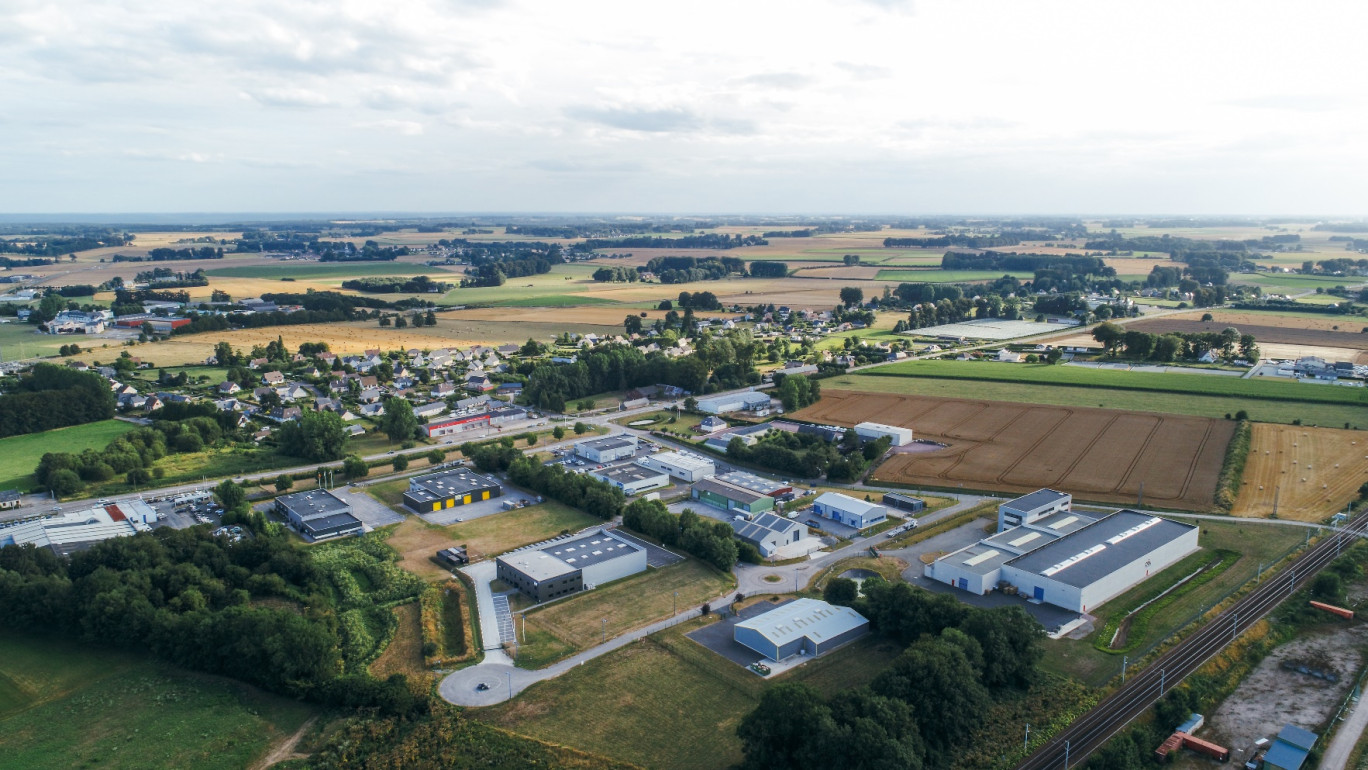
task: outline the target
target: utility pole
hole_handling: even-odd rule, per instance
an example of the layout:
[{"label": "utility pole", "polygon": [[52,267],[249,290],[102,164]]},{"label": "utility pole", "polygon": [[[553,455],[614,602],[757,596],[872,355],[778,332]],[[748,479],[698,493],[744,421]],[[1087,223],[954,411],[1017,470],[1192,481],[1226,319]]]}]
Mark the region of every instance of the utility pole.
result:
[{"label": "utility pole", "polygon": [[1279,501],[1280,491],[1280,486],[1275,486],[1275,494],[1272,513],[1272,519],[1277,517]]},{"label": "utility pole", "polygon": [[1023,751],[1028,751],[1029,743],[1030,726],[1029,723],[1026,723],[1025,728],[1025,736],[1023,746]]},{"label": "utility pole", "polygon": [[606,617],[602,621],[602,643],[606,643]]},{"label": "utility pole", "polygon": [[1121,672],[1121,681],[1124,686],[1128,664],[1128,656],[1123,656],[1123,664]]}]

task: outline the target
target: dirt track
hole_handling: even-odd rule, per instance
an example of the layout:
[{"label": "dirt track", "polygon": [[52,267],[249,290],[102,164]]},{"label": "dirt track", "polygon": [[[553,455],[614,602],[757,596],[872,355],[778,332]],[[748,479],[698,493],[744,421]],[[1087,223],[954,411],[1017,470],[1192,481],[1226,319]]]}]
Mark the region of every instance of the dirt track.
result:
[{"label": "dirt track", "polygon": [[1027,492],[1047,486],[1068,491],[1085,500],[1135,504],[1143,483],[1144,503],[1186,510],[1206,510],[1212,508],[1216,482],[1235,423],[1204,418],[1079,407],[1029,405],[1000,402],[825,390],[821,402],[794,415],[804,420],[845,425],[871,420],[913,428],[915,437],[946,444],[947,448],[933,452],[895,455],[876,470],[874,480],[929,486]]}]

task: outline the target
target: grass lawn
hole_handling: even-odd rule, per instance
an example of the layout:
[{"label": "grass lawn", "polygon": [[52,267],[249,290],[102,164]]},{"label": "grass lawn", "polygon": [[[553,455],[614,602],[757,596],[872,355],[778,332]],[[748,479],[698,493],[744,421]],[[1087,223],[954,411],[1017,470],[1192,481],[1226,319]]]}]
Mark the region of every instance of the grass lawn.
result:
[{"label": "grass lawn", "polygon": [[1368,405],[1368,390],[1355,388],[1312,386],[1283,381],[1212,375],[1136,372],[1043,364],[1003,365],[995,362],[929,360],[897,363],[874,370],[877,376],[926,377],[1095,388],[1110,390],[1131,390],[1287,401]]},{"label": "grass lawn", "polygon": [[[1267,566],[1290,549],[1303,541],[1308,530],[1298,527],[1199,520],[1201,528],[1200,543],[1204,554],[1214,558],[1214,550],[1225,549],[1239,552],[1244,555],[1230,567],[1209,582],[1179,597],[1152,618],[1138,647],[1130,653],[1131,660],[1151,645],[1178,630],[1177,626],[1255,576],[1261,565]],[[1145,583],[1107,602],[1097,612],[1096,630],[1083,640],[1064,639],[1046,642],[1042,669],[1077,679],[1092,687],[1100,687],[1121,670],[1121,656],[1100,651],[1093,646],[1096,637],[1112,614],[1126,615],[1150,594]],[[1174,574],[1169,570],[1157,576],[1176,581],[1192,571]]]},{"label": "grass lawn", "polygon": [[[184,454],[170,454],[158,461],[153,468],[163,469],[164,477],[153,480],[152,485],[158,487],[195,482],[203,479],[208,482],[223,478],[309,464],[307,460],[281,455],[268,448],[229,447]],[[123,475],[119,475],[107,482],[88,484],[79,495],[86,496],[97,494],[118,494],[136,490],[125,482]]]},{"label": "grass lawn", "polygon": [[[560,677],[533,686],[513,701],[479,712],[479,719],[557,744],[567,745],[653,768],[714,768],[732,766],[742,760],[740,740],[734,735],[737,724],[756,704],[769,683],[682,635],[706,621],[687,622],[593,660]],[[829,695],[868,683],[901,652],[897,646],[872,637],[866,637],[775,679],[804,682]]]},{"label": "grass lawn", "polygon": [[268,694],[230,680],[193,674],[140,657],[100,651],[58,640],[4,634],[0,636],[0,729],[5,733],[3,766],[30,769],[88,767],[115,768],[244,768],[264,754],[272,743],[296,731],[315,710],[310,706]]},{"label": "grass lawn", "polygon": [[[735,584],[735,578],[693,559],[687,559],[677,564],[645,572],[598,588],[593,591],[529,611],[525,614],[528,637],[519,654],[526,657],[522,665],[530,667],[544,666],[571,653],[599,643],[605,635],[612,637],[670,616],[676,605],[674,593],[678,592],[677,607],[682,608],[699,605],[729,591]],[[546,633],[551,639],[532,635]]]},{"label": "grass lawn", "polygon": [[0,489],[25,489],[34,484],[31,474],[44,453],[59,451],[78,453],[88,448],[101,449],[118,436],[136,427],[130,423],[112,419],[37,433],[8,437],[0,440]]},{"label": "grass lawn", "polygon": [[127,376],[128,379],[134,379],[145,382],[156,383],[161,371],[166,371],[168,375],[175,376],[185,372],[191,386],[201,382],[206,386],[216,386],[226,380],[228,369],[223,367],[203,366],[181,366],[179,367],[167,367],[160,369],[155,368],[138,370]]},{"label": "grass lawn", "polygon": [[1345,424],[1368,425],[1363,407],[1345,404],[1306,403],[1130,390],[1101,390],[1096,388],[923,377],[889,377],[856,374],[835,377],[822,381],[822,388],[959,398],[974,398],[1012,402],[1076,406],[1093,406],[1116,409],[1191,415],[1220,418],[1244,409],[1253,421],[1288,423],[1298,419],[1309,425],[1339,427]]},{"label": "grass lawn", "polygon": [[[662,410],[660,411],[613,420],[616,424],[625,425],[631,425],[636,428],[644,430],[656,430],[668,433],[673,433],[694,440],[701,437],[694,429],[706,418],[702,415],[683,413],[676,415],[674,411]],[[648,420],[652,423],[648,425],[635,424],[644,420]]]},{"label": "grass lawn", "polygon": [[[84,349],[90,349],[92,340],[82,335],[54,335],[37,332],[36,326],[26,323],[20,323],[11,318],[8,323],[0,324],[0,351],[3,355],[3,360],[9,361],[40,356],[55,356],[61,347],[75,342]],[[105,344],[102,339],[99,344]]]}]

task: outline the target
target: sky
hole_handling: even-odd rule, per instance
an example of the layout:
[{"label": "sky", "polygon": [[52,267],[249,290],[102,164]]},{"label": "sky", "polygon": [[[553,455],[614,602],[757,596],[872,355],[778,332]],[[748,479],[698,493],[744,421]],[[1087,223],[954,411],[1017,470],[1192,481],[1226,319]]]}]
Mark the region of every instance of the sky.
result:
[{"label": "sky", "polygon": [[1368,215],[1368,48],[1362,44],[1368,8],[1364,2],[964,0],[698,0],[679,4],[577,0],[327,0],[174,0],[4,0],[0,13],[0,212],[633,212],[638,213]]}]

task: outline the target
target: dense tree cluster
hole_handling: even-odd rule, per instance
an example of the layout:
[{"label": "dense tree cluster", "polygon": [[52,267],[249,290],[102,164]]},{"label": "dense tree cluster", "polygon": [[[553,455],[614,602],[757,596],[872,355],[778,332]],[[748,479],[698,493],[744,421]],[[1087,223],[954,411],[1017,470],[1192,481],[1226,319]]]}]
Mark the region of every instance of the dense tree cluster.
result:
[{"label": "dense tree cluster", "polygon": [[64,367],[41,363],[34,366],[30,373],[16,380],[7,380],[0,401],[0,437],[31,433],[112,418],[114,414],[115,402],[113,395],[103,378],[91,372],[80,372]]},{"label": "dense tree cluster", "polygon": [[988,251],[970,253],[950,251],[943,255],[941,267],[946,270],[1034,271],[1050,269],[1069,273],[1111,278],[1116,275],[1115,269],[1107,266],[1102,258],[1070,254],[1066,255],[1031,254]]},{"label": "dense tree cluster", "polygon": [[205,246],[198,248],[174,249],[164,247],[152,249],[145,255],[133,255],[115,254],[109,259],[113,262],[174,261],[223,259],[224,251],[222,247]]},{"label": "dense tree cluster", "polygon": [[172,288],[205,286],[209,285],[209,280],[203,269],[199,269],[192,272],[178,271],[163,267],[157,267],[152,270],[139,272],[135,276],[135,282],[147,284],[151,287],[160,288]]},{"label": "dense tree cluster", "polygon": [[727,457],[738,462],[759,466],[783,474],[813,478],[825,474],[830,481],[853,482],[868,468],[869,463],[884,455],[892,441],[885,436],[875,441],[863,442],[852,429],[847,431],[841,441],[829,441],[819,433],[795,433],[777,430],[768,431],[749,447],[740,437],[732,438],[727,447]]},{"label": "dense tree cluster", "polygon": [[885,238],[882,245],[886,248],[942,248],[946,247],[989,248],[1019,245],[1024,240],[1038,239],[1042,234],[1033,232],[1004,232],[996,235],[982,234],[951,234],[922,238]]},{"label": "dense tree cluster", "polygon": [[433,293],[444,292],[451,288],[451,284],[434,281],[425,275],[410,277],[395,276],[387,277],[368,277],[344,280],[341,286],[345,289],[375,293]]},{"label": "dense tree cluster", "polygon": [[62,286],[57,288],[57,292],[60,296],[67,297],[81,297],[92,296],[97,292],[97,287],[87,284],[74,284]]},{"label": "dense tree cluster", "polygon": [[796,374],[794,375],[778,375],[775,379],[775,397],[779,398],[785,410],[790,412],[817,402],[821,397],[820,382],[805,375]]},{"label": "dense tree cluster", "polygon": [[746,275],[746,265],[742,259],[730,257],[706,257],[700,258],[685,256],[663,256],[650,259],[644,269],[654,274],[661,283],[684,283],[711,280],[721,280],[732,274]]},{"label": "dense tree cluster", "polygon": [[690,310],[720,310],[722,306],[715,293],[707,291],[689,292],[683,291],[678,294],[676,302],[679,308]]},{"label": "dense tree cluster", "polygon": [[350,242],[327,242],[319,241],[313,244],[313,249],[320,252],[319,262],[383,261],[391,261],[411,253],[407,246],[383,247],[373,240],[367,240],[360,249]]},{"label": "dense tree cluster", "polygon": [[752,261],[749,265],[749,272],[752,277],[761,278],[779,278],[786,277],[789,271],[789,267],[787,263],[770,261]]},{"label": "dense tree cluster", "polygon": [[[59,633],[106,647],[148,652],[173,663],[206,672],[230,676],[284,694],[344,706],[365,707],[396,714],[416,714],[426,709],[425,700],[412,696],[403,678],[381,682],[362,674],[344,675],[347,663],[328,575],[314,564],[310,553],[278,537],[255,537],[236,542],[212,535],[208,526],[182,530],[163,528],[150,533],[104,541],[64,561],[45,549],[11,546],[0,548],[0,601],[6,608],[6,627],[42,633]],[[273,599],[270,605],[258,604],[259,599]]]},{"label": "dense tree cluster", "polygon": [[567,471],[561,464],[544,465],[534,457],[520,454],[511,461],[508,470],[508,478],[511,483],[583,511],[605,520],[610,520],[622,512],[624,497],[621,490],[607,483],[588,476]]},{"label": "dense tree cluster", "polygon": [[607,266],[596,269],[592,275],[593,280],[600,282],[637,282],[640,278],[640,273],[634,267],[612,266]]},{"label": "dense tree cluster", "polygon": [[1235,327],[1228,327],[1219,332],[1204,332],[1190,333],[1174,332],[1158,335],[1132,330],[1110,323],[1101,323],[1092,332],[1093,338],[1103,345],[1106,353],[1114,355],[1123,353],[1127,356],[1166,362],[1183,359],[1195,359],[1210,350],[1225,359],[1239,357],[1249,361],[1259,360],[1260,352],[1253,335],[1240,333]]},{"label": "dense tree cluster", "polygon": [[280,452],[287,455],[317,461],[330,461],[340,459],[345,453],[348,434],[341,417],[332,410],[304,411],[298,420],[285,422],[274,435]]},{"label": "dense tree cluster", "polygon": [[950,596],[923,591],[901,582],[888,583],[875,578],[863,582],[864,597],[852,601],[855,609],[868,618],[876,632],[907,647],[894,663],[867,687],[844,692],[827,701],[801,684],[772,688],[738,728],[747,755],[742,767],[774,769],[831,767],[943,767],[984,721],[995,696],[1029,686],[1035,677],[1044,630],[1020,608],[978,609],[966,606]]},{"label": "dense tree cluster", "polygon": [[[88,227],[66,235],[48,234],[6,239],[0,237],[0,253],[8,253],[42,257],[60,257],[76,252],[105,247],[129,246],[133,239],[133,235],[111,228]],[[47,260],[38,264],[51,264]],[[31,264],[26,264],[21,266],[38,266]]]},{"label": "dense tree cluster", "polygon": [[676,546],[721,570],[730,570],[738,559],[738,549],[733,530],[728,523],[703,517],[687,509],[680,515],[671,514],[662,501],[637,499],[623,509],[623,524],[628,528],[654,538],[669,546]]}]

